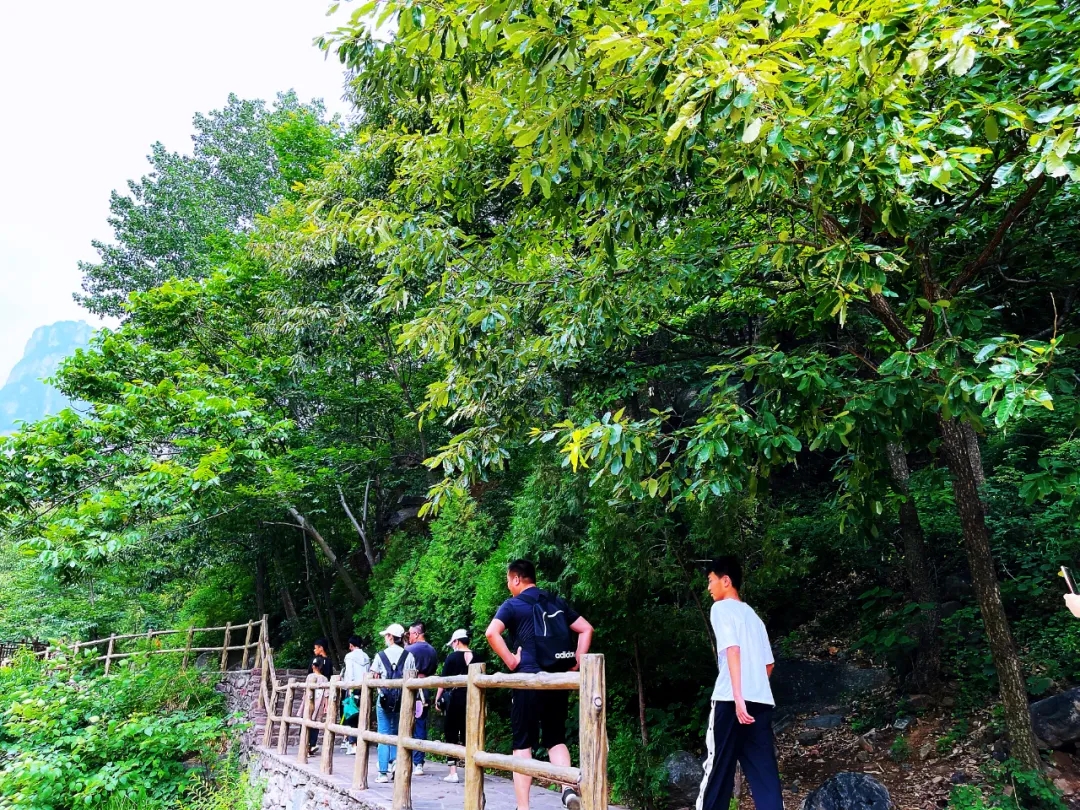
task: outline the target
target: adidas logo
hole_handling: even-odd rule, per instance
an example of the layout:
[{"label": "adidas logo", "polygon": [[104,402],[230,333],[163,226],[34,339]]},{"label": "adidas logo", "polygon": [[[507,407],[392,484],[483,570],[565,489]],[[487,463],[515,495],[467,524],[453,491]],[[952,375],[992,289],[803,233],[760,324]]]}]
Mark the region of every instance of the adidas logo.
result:
[{"label": "adidas logo", "polygon": [[555,654],[555,659],[567,659],[576,657],[576,652],[572,651],[563,651]]}]

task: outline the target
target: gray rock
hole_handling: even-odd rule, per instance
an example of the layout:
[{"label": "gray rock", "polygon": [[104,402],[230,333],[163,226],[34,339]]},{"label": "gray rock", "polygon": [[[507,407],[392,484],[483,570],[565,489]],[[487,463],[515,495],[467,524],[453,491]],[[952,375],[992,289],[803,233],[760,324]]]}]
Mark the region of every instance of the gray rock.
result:
[{"label": "gray rock", "polygon": [[833,729],[838,728],[844,724],[845,716],[838,714],[826,714],[811,718],[805,721],[805,725],[809,728],[824,729]]},{"label": "gray rock", "polygon": [[865,774],[844,772],[836,774],[807,796],[801,806],[801,810],[891,810],[891,800],[887,790],[880,782]]},{"label": "gray rock", "polygon": [[695,805],[700,791],[700,786],[704,776],[704,768],[695,755],[685,751],[675,751],[665,761],[664,766],[667,777],[666,783],[668,791],[668,799],[671,807],[691,807]]},{"label": "gray rock", "polygon": [[848,663],[833,661],[813,661],[794,659],[778,659],[771,686],[777,704],[798,713],[820,712],[839,705],[845,705],[851,697],[867,693],[886,685],[889,680],[888,671],[876,668],[860,669]]},{"label": "gray rock", "polygon": [[810,730],[801,732],[796,739],[800,745],[807,746],[814,745],[821,741],[824,735],[822,731],[818,730]]},{"label": "gray rock", "polygon": [[910,728],[913,722],[913,719],[909,717],[897,718],[893,723],[893,727],[900,732],[905,732]]},{"label": "gray rock", "polygon": [[1036,737],[1047,747],[1058,748],[1070,742],[1080,740],[1080,688],[1075,688],[1033,703],[1031,707],[1032,721]]}]

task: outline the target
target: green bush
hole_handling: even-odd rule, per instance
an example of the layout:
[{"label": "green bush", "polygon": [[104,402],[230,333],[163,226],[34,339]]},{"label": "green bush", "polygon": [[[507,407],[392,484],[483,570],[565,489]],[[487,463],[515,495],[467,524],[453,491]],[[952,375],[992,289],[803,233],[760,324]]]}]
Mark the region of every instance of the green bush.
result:
[{"label": "green bush", "polygon": [[176,807],[205,779],[207,762],[215,762],[225,743],[224,704],[208,679],[194,670],[180,670],[178,661],[138,656],[117,664],[108,676],[95,672],[86,674],[66,664],[49,669],[27,654],[0,672],[0,793],[6,807],[51,810],[135,806],[152,810]]}]

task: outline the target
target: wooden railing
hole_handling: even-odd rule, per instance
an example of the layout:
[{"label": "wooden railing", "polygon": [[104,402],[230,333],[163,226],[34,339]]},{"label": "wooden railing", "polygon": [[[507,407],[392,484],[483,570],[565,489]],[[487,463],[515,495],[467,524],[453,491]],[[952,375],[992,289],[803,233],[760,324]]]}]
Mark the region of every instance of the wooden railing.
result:
[{"label": "wooden railing", "polygon": [[[85,661],[104,662],[104,672],[108,674],[114,661],[143,654],[183,654],[182,667],[187,667],[191,654],[218,653],[217,663],[220,672],[228,670],[230,652],[242,652],[240,668],[246,670],[250,663],[254,669],[263,669],[262,654],[264,649],[269,649],[267,629],[267,619],[265,615],[261,621],[251,621],[235,625],[229,623],[224,626],[175,630],[151,630],[142,634],[111,635],[106,638],[80,642],[59,647],[49,647],[35,654],[47,660],[55,658],[58,654],[70,652],[74,657]],[[194,646],[195,636],[223,632],[223,640],[220,645],[208,646]],[[177,635],[187,637],[184,647],[168,648],[154,645],[154,640]],[[119,644],[139,640],[147,642],[147,649],[120,651]],[[100,650],[103,646],[104,653],[94,656],[87,656],[86,650]],[[238,637],[242,631],[244,640],[243,644],[233,644],[234,634]]]},{"label": "wooden railing", "polygon": [[[488,769],[525,774],[541,780],[574,786],[580,795],[582,810],[607,810],[606,689],[603,655],[583,655],[580,672],[524,674],[486,674],[484,663],[471,665],[467,676],[418,678],[412,670],[400,679],[366,677],[360,682],[342,682],[338,675],[323,683],[303,683],[292,677],[286,684],[278,684],[269,647],[264,644],[261,695],[267,717],[262,746],[268,749],[275,740],[274,727],[277,723],[276,751],[285,755],[291,726],[299,726],[297,762],[308,763],[307,729],[318,729],[324,733],[320,757],[320,772],[333,774],[336,737],[346,737],[358,739],[351,783],[354,790],[368,789],[369,746],[375,743],[395,746],[397,750],[393,790],[393,810],[411,810],[411,750],[464,761],[465,789],[464,810],[484,809],[484,770]],[[486,691],[495,688],[578,691],[580,700],[579,741],[580,768],[485,752]],[[414,738],[416,690],[465,688],[467,697],[465,746]],[[369,729],[374,691],[381,688],[401,689],[398,734],[388,735]],[[342,696],[352,690],[360,690],[358,727],[343,726],[339,721]],[[324,719],[313,718],[316,691],[326,692]],[[303,695],[301,716],[291,714],[297,691]],[[277,699],[282,692],[285,696],[281,714],[275,714]]]}]

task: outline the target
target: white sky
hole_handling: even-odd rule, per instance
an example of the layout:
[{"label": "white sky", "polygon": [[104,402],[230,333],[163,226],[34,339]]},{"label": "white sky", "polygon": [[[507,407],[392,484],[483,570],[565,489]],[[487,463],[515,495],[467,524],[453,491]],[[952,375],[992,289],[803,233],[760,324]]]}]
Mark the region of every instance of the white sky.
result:
[{"label": "white sky", "polygon": [[36,327],[71,318],[99,324],[70,297],[81,284],[76,261],[96,258],[90,240],[112,238],[107,221],[109,192],[147,173],[149,146],[159,140],[171,151],[189,152],[192,115],[222,107],[229,93],[271,101],[279,90],[295,89],[303,100],[321,96],[331,111],[347,112],[341,97],[341,66],[311,45],[313,37],[330,30],[352,10],[344,6],[333,19],[325,16],[329,0],[95,0],[50,0],[46,2],[6,3],[0,28],[0,179],[0,386]]}]

